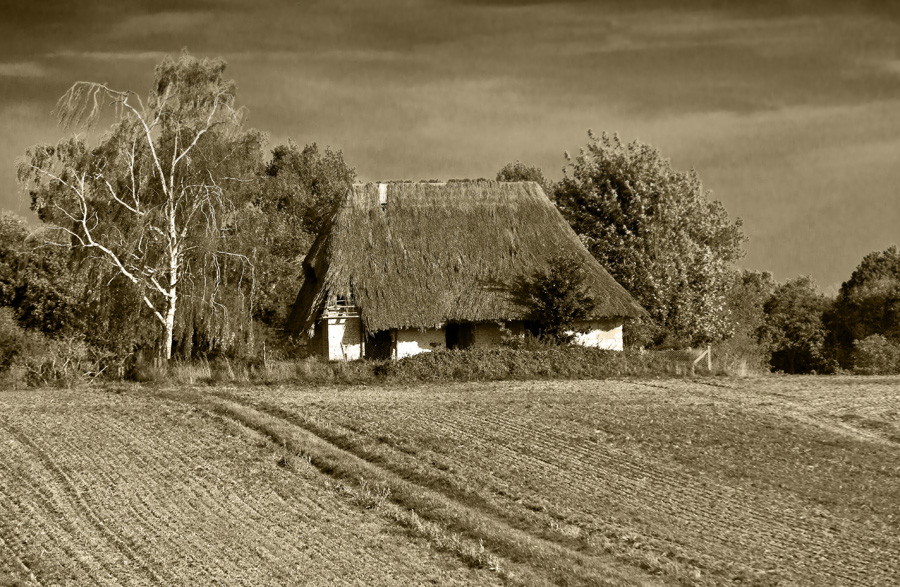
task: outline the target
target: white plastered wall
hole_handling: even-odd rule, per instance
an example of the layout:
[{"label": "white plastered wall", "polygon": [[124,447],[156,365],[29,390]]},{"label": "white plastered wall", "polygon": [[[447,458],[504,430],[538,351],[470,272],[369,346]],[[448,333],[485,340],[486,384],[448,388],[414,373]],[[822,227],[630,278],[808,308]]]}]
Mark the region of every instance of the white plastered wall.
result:
[{"label": "white plastered wall", "polygon": [[620,351],[624,350],[623,337],[623,321],[620,319],[613,319],[609,320],[582,321],[575,324],[575,333],[574,343],[584,346],[610,350]]},{"label": "white plastered wall", "polygon": [[399,359],[421,353],[445,348],[446,344],[446,336],[444,328],[428,329],[423,331],[414,329],[402,330],[395,331],[396,358]]},{"label": "white plastered wall", "polygon": [[358,315],[336,315],[323,318],[327,359],[332,360],[359,360],[362,355],[362,345],[361,322]]}]

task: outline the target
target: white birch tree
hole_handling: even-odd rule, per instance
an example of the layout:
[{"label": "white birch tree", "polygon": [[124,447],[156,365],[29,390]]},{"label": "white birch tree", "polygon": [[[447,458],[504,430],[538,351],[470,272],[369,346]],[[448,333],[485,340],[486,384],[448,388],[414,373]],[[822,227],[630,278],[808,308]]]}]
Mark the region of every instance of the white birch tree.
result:
[{"label": "white birch tree", "polygon": [[[212,312],[225,310],[218,300],[224,269],[237,263],[249,280],[253,270],[244,254],[223,247],[238,215],[232,194],[235,184],[252,180],[253,171],[235,178],[235,169],[247,168],[247,157],[260,160],[264,139],[258,132],[242,130],[242,111],[235,106],[235,83],[223,78],[224,60],[197,59],[184,52],[177,61],[168,57],[156,67],[154,85],[145,101],[132,91],[120,91],[96,82],[77,82],[61,97],[54,112],[63,128],[82,128],[87,135],[76,135],[53,145],[35,145],[18,162],[19,185],[31,195],[32,208],[40,218],[68,234],[72,247],[82,250],[111,271],[111,275],[129,281],[159,327],[158,356],[163,359],[171,359],[173,335],[185,282],[193,284],[190,290]],[[111,128],[92,146],[87,143],[92,129],[111,115]]]}]

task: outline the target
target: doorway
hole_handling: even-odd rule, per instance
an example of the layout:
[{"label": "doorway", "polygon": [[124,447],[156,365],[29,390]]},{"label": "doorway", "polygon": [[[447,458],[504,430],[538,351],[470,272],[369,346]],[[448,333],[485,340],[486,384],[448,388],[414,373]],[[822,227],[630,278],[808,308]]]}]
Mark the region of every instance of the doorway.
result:
[{"label": "doorway", "polygon": [[365,357],[369,359],[378,360],[386,360],[392,357],[393,341],[390,330],[383,330],[367,335],[365,341]]}]

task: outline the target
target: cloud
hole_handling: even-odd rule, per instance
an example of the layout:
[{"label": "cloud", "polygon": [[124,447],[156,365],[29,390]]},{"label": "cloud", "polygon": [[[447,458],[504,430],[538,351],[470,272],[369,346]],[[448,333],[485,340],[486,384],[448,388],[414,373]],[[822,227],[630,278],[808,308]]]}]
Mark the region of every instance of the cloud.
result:
[{"label": "cloud", "polygon": [[[744,216],[750,237],[748,264],[786,275],[814,272],[822,283],[839,279],[877,235],[896,234],[897,217],[876,210],[893,204],[900,179],[893,170],[900,133],[900,87],[900,24],[874,0],[849,3],[832,0],[733,2],[690,0],[676,3],[646,0],[631,3],[523,0],[460,1],[442,0],[247,2],[199,0],[141,0],[127,5],[108,0],[79,3],[50,0],[54,5],[31,1],[0,22],[1,75],[17,82],[0,84],[0,128],[9,129],[0,153],[0,186],[13,193],[10,159],[36,141],[60,136],[55,127],[35,132],[37,123],[53,125],[48,113],[66,85],[78,79],[101,80],[117,88],[146,89],[155,63],[186,46],[197,56],[225,56],[254,126],[272,131],[276,142],[287,139],[338,146],[365,179],[491,176],[505,163],[519,158],[559,178],[565,149],[573,152],[586,143],[585,129],[618,131],[626,140],[637,137],[657,148],[681,170],[693,166],[733,216]],[[33,113],[3,116],[3,108],[14,103],[37,105]]]},{"label": "cloud", "polygon": [[20,214],[28,214],[28,203],[20,194],[16,181],[16,159],[24,154],[26,147],[41,142],[52,142],[57,136],[57,128],[46,111],[36,104],[30,103],[12,104],[0,105],[0,126],[3,130],[4,141],[0,141],[0,184],[3,188],[0,192],[0,208],[12,210]]},{"label": "cloud", "polygon": [[115,61],[149,61],[156,62],[161,61],[167,53],[156,51],[130,52],[128,51],[110,52],[94,51],[82,51],[64,50],[46,54],[47,59],[68,59],[81,61],[86,60],[106,62]]},{"label": "cloud", "polygon": [[680,169],[695,166],[707,189],[713,189],[715,199],[722,200],[731,215],[743,217],[750,241],[746,246],[746,266],[773,271],[779,279],[811,273],[822,283],[837,283],[846,278],[865,253],[886,247],[900,222],[900,207],[896,206],[896,185],[900,184],[900,171],[895,162],[900,148],[900,100],[887,100],[858,104],[832,105],[797,105],[774,110],[741,114],[729,112],[690,113],[672,117],[629,122],[624,140],[637,136],[656,147]]},{"label": "cloud", "polygon": [[209,30],[215,27],[216,13],[209,11],[166,11],[146,14],[138,14],[127,17],[116,24],[111,34],[111,38],[120,40],[127,39],[131,40],[152,37],[162,37],[169,38],[193,32],[198,38],[206,35]]},{"label": "cloud", "polygon": [[900,59],[893,59],[881,62],[880,65],[884,70],[892,74],[896,75],[900,75]]},{"label": "cloud", "polygon": [[43,77],[47,75],[46,69],[39,63],[32,61],[27,61],[23,62],[0,63],[0,77],[19,78],[32,78]]}]

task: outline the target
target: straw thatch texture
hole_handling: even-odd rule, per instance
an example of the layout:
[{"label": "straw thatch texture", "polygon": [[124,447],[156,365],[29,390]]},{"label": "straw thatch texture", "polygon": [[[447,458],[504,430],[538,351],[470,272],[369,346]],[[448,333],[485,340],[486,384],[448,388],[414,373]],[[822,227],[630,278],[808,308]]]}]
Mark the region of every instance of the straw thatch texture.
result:
[{"label": "straw thatch texture", "polygon": [[323,309],[339,296],[350,299],[360,310],[365,332],[399,328],[432,328],[451,321],[470,322],[523,319],[527,312],[515,294],[516,285],[545,266],[554,255],[575,255],[583,259],[588,275],[588,285],[598,302],[592,318],[637,317],[645,312],[586,250],[572,229],[537,184],[530,182],[481,182],[387,183],[387,205],[381,209],[378,184],[355,185],[311,248],[304,262],[306,276],[288,325],[294,331],[310,330]]}]

